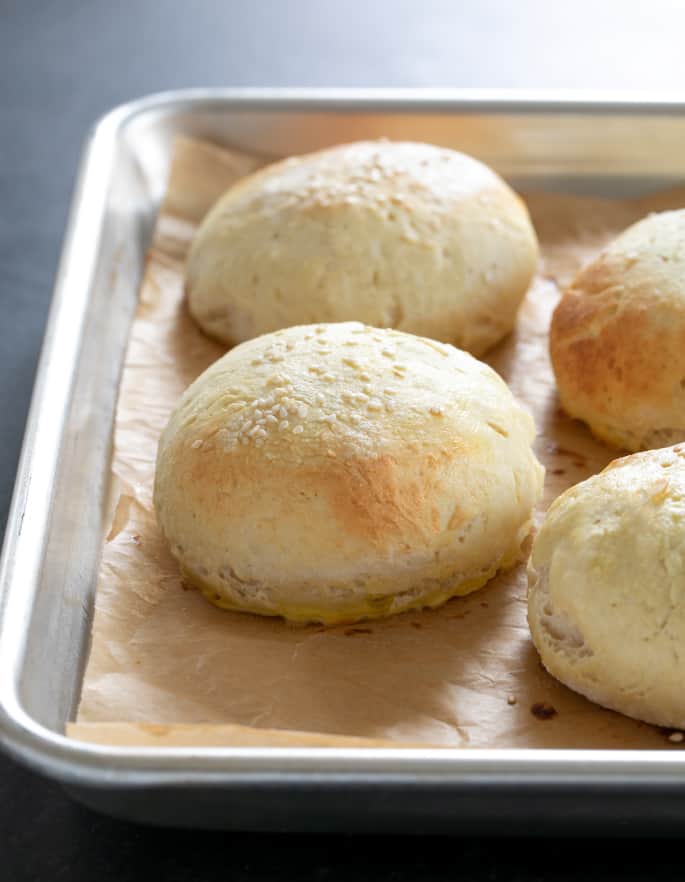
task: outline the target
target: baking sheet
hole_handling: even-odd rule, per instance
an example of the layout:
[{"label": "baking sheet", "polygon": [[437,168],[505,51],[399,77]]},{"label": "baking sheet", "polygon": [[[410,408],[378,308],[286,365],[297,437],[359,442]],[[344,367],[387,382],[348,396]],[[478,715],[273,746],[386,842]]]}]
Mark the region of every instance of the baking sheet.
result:
[{"label": "baking sheet", "polygon": [[[485,747],[650,748],[671,745],[664,732],[597,707],[559,685],[541,669],[525,623],[525,569],[521,566],[468,597],[455,599],[440,610],[405,614],[388,620],[334,628],[288,626],[281,621],[220,611],[184,586],[157,526],[150,502],[157,438],[180,392],[225,350],[201,335],[188,316],[183,299],[183,258],[198,220],[230,183],[259,165],[261,160],[185,139],[177,143],[168,190],[149,257],[126,360],[116,418],[112,472],[113,521],[104,545],[94,616],[92,647],[73,736],[114,743],[110,723],[135,725],[114,730],[149,733],[141,724],[154,724],[158,744],[181,733],[191,741],[194,723],[200,745],[212,724],[220,744],[244,743],[244,726],[256,731],[253,744],[283,744],[283,729],[306,744],[341,743],[340,736],[442,746]],[[594,441],[584,427],[560,414],[547,355],[547,326],[561,285],[614,234],[650,210],[685,205],[684,190],[635,201],[611,201],[536,193],[528,200],[543,252],[539,274],[523,306],[516,331],[487,357],[533,414],[538,427],[537,454],[548,469],[543,509],[564,489],[600,469],[618,453]]]}]

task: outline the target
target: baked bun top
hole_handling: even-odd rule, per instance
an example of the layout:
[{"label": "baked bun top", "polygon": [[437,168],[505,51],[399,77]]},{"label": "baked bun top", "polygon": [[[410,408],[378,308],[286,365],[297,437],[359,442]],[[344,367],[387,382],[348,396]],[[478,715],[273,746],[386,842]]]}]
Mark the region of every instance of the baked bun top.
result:
[{"label": "baked bun top", "polygon": [[685,444],[616,459],[604,471],[566,491],[553,503],[535,539],[529,565],[529,622],[534,641],[545,667],[562,682],[598,703],[631,716],[664,726],[685,727],[685,522]]},{"label": "baked bun top", "polygon": [[537,241],[525,205],[497,174],[479,161],[455,151],[421,143],[377,141],[348,144],[279,162],[239,181],[217,202],[198,230],[186,264],[189,311],[207,334],[229,345],[296,324],[356,320],[379,327],[391,327],[449,342],[479,355],[512,330],[519,305],[533,276],[537,258]]},{"label": "baked bun top", "polygon": [[630,227],[578,275],[557,306],[551,325],[550,350],[562,405],[570,415],[584,420],[598,437],[629,450],[665,446],[685,439],[685,209],[651,215]]},{"label": "baked bun top", "polygon": [[514,563],[529,529],[532,509],[540,494],[543,471],[530,449],[535,427],[495,371],[463,352],[436,341],[354,323],[294,327],[241,344],[211,366],[186,390],[160,439],[154,501],[164,531],[187,576],[218,604],[301,620],[337,621],[390,613],[413,606],[432,605],[482,585],[500,567]]}]

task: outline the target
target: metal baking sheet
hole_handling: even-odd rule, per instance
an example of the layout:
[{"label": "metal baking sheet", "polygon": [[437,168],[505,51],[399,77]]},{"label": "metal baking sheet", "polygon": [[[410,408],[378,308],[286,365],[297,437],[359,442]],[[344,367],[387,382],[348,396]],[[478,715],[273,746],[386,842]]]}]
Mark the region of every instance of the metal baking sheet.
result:
[{"label": "metal baking sheet", "polygon": [[59,780],[88,805],[139,821],[240,829],[527,833],[558,829],[646,832],[681,829],[685,808],[685,753],[660,751],[479,750],[364,748],[115,748],[72,741],[61,734],[75,707],[88,645],[97,564],[106,514],[108,464],[118,381],[153,221],[164,189],[174,136],[186,133],[273,158],[343,141],[380,136],[431,141],[475,153],[521,188],[555,189],[605,195],[633,195],[685,181],[685,104],[674,100],[535,95],[473,92],[248,91],[187,91],[153,96],[114,110],[95,127],[86,145],[65,240],[6,536],[0,578],[0,737],[6,749],[35,768]]}]

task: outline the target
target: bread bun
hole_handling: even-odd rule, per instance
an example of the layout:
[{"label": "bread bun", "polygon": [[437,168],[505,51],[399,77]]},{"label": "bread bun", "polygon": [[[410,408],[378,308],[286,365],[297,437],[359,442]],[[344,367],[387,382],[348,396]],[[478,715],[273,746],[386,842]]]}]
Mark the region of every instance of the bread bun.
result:
[{"label": "bread bun", "polygon": [[290,325],[357,320],[380,327],[391,327],[449,342],[479,355],[512,330],[518,308],[532,278],[537,260],[537,241],[524,204],[494,172],[476,160],[454,151],[419,143],[360,142],[278,162],[238,182],[219,201],[204,220],[193,242],[187,265],[187,293],[190,312],[205,333],[229,346]]},{"label": "bread bun", "polygon": [[562,406],[572,416],[584,420],[596,436],[631,451],[685,441],[685,209],[652,215],[629,228],[576,277],[556,308],[551,325],[550,350]]},{"label": "bread bun", "polygon": [[566,491],[553,503],[534,542],[529,565],[528,619],[533,639],[547,670],[564,684],[601,705],[639,719],[667,727],[685,728],[685,451],[685,445],[631,455],[614,461],[604,471]]},{"label": "bread bun", "polygon": [[386,615],[412,608],[439,605],[454,595],[469,593],[520,559],[521,545],[530,530],[531,512],[541,493],[543,470],[531,450],[534,424],[493,369],[451,346],[390,330],[378,330],[355,322],[291,328],[244,343],[213,364],[186,390],[160,439],[154,496],[159,522],[188,580],[219,606],[301,621],[339,622]]}]

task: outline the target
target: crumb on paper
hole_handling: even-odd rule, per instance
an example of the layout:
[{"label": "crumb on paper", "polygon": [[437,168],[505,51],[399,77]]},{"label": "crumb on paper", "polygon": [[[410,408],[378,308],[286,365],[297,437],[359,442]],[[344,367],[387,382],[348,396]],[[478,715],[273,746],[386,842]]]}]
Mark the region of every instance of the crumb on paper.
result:
[{"label": "crumb on paper", "polygon": [[517,701],[517,700],[516,696],[510,694],[507,698],[507,704],[511,706],[512,706],[516,705]]},{"label": "crumb on paper", "polygon": [[557,716],[558,712],[553,706],[544,702],[537,702],[532,704],[530,709],[533,716],[540,720],[544,721],[552,719]]}]

